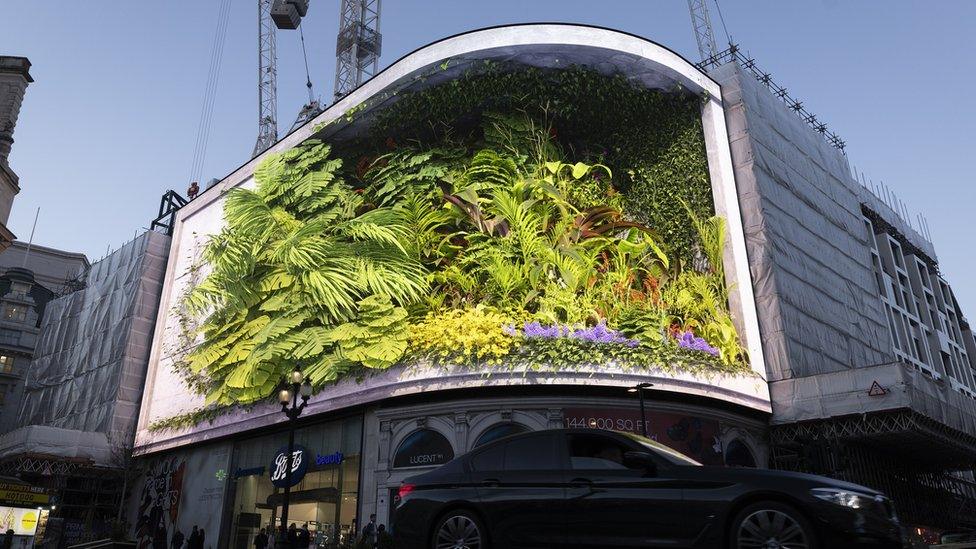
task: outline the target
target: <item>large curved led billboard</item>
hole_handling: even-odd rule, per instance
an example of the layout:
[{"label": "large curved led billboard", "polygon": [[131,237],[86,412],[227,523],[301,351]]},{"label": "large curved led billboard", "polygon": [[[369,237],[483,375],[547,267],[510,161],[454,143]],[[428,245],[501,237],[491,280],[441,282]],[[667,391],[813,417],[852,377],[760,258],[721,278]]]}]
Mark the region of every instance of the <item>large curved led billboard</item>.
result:
[{"label": "large curved led billboard", "polygon": [[625,386],[652,380],[658,388],[712,397],[763,411],[769,406],[719,87],[679,56],[653,43],[614,31],[567,25],[527,25],[483,30],[446,39],[409,55],[178,212],[136,445],[145,452],[281,421],[273,399],[283,377],[299,366],[316,388],[308,412],[332,410],[396,395],[460,387],[524,384],[593,384]]}]

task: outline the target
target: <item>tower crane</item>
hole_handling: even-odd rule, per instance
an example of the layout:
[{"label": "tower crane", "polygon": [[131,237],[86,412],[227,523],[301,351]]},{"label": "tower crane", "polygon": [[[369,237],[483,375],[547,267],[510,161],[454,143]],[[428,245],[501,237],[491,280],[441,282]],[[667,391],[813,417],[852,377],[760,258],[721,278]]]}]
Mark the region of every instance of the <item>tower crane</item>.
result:
[{"label": "tower crane", "polygon": [[258,124],[258,136],[252,153],[252,157],[259,155],[277,141],[277,102],[276,35],[275,28],[272,22],[272,10],[275,0],[258,0],[258,92],[258,105],[259,109]]},{"label": "tower crane", "polygon": [[701,62],[712,58],[719,52],[715,41],[713,29],[706,4],[707,0],[688,0],[688,4]]},{"label": "tower crane", "polygon": [[[300,27],[302,18],[307,14],[310,0],[257,0],[258,6],[259,51],[258,82],[259,130],[252,156],[256,156],[271,146],[277,139],[277,106],[276,29],[300,29],[303,55],[305,51],[304,37]],[[376,73],[382,44],[382,37],[379,31],[380,0],[341,0],[340,22],[336,48],[336,70],[334,96],[335,100],[340,99]],[[309,101],[301,110],[291,129],[309,121],[324,110],[313,94],[306,54],[305,63]]]},{"label": "tower crane", "polygon": [[376,73],[382,46],[382,37],[379,24],[381,0],[341,0],[340,22],[336,48],[336,67],[334,93],[334,100],[338,101]]}]

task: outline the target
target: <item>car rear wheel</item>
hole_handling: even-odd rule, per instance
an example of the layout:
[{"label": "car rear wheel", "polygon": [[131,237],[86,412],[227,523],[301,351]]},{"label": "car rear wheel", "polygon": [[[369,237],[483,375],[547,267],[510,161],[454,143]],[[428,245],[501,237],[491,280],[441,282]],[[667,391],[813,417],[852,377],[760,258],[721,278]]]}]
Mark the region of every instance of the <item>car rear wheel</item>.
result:
[{"label": "car rear wheel", "polygon": [[730,548],[735,549],[815,549],[819,547],[811,524],[800,512],[788,505],[777,502],[760,502],[748,506],[739,512],[732,524]]},{"label": "car rear wheel", "polygon": [[485,530],[479,519],[469,512],[462,510],[450,511],[439,521],[434,533],[431,549],[489,549]]}]

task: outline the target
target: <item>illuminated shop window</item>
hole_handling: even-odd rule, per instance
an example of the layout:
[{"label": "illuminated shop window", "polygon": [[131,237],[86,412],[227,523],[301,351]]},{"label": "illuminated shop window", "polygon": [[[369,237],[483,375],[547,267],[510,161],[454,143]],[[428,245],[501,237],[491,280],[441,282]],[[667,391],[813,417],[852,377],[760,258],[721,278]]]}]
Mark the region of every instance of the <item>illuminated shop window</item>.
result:
[{"label": "illuminated shop window", "polygon": [[11,373],[13,370],[13,357],[8,355],[0,355],[0,373]]}]

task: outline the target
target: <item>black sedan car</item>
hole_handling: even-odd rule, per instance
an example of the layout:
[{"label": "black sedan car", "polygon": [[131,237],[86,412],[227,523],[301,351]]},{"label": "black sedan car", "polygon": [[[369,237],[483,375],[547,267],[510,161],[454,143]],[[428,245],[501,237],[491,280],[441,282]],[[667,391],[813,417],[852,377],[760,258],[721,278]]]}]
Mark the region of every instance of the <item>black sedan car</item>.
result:
[{"label": "black sedan car", "polygon": [[533,432],[500,439],[455,459],[432,472],[412,477],[402,484],[397,498],[393,532],[399,549],[478,549],[520,547],[625,547],[800,549],[863,547],[902,547],[900,529],[892,504],[884,495],[865,487],[819,476],[771,470],[707,467],[663,445],[636,435],[590,429],[570,429]]}]

